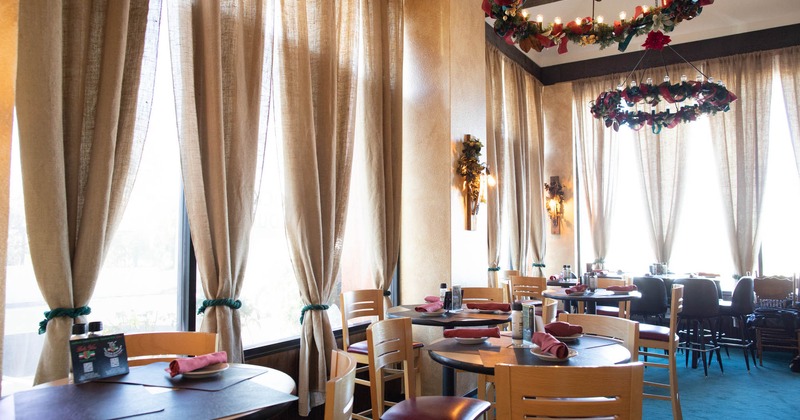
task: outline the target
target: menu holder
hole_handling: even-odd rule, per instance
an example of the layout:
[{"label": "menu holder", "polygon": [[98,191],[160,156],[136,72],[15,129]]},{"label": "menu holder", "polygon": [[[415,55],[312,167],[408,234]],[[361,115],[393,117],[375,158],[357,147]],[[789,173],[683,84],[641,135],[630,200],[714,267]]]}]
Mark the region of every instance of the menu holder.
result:
[{"label": "menu holder", "polygon": [[75,384],[129,373],[128,358],[123,334],[112,334],[70,341],[70,349],[73,371],[73,381]]}]

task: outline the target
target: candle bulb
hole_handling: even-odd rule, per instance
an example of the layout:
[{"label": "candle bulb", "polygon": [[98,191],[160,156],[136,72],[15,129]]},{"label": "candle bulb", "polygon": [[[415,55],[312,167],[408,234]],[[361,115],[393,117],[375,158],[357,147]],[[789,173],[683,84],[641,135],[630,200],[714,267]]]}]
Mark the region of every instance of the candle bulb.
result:
[{"label": "candle bulb", "polygon": [[528,12],[526,11],[522,11],[522,16],[524,20],[527,20],[528,16]]},{"label": "candle bulb", "polygon": [[645,5],[643,5],[642,8],[643,13],[647,13],[649,10],[649,6]]},{"label": "candle bulb", "polygon": [[543,15],[539,14],[536,17],[536,22],[540,24],[544,23],[543,22]]},{"label": "candle bulb", "polygon": [[604,21],[604,17],[601,15],[600,15],[596,17],[596,22],[602,24]]},{"label": "candle bulb", "polygon": [[581,25],[582,19],[580,17],[576,17],[575,22],[577,25]]},{"label": "candle bulb", "polygon": [[621,11],[619,15],[620,20],[623,21],[625,20],[627,16],[625,11]]},{"label": "candle bulb", "polygon": [[557,24],[557,25],[562,23],[561,19],[560,17],[556,17],[554,20],[554,23]]}]

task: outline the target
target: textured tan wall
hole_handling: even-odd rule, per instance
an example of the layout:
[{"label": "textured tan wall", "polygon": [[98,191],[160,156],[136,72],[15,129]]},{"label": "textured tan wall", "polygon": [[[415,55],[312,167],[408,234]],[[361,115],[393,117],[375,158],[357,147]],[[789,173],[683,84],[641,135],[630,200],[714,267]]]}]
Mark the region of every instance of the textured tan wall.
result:
[{"label": "textured tan wall", "polygon": [[560,235],[551,234],[548,226],[547,249],[545,260],[546,267],[545,271],[548,275],[557,274],[564,264],[571,264],[573,271],[580,272],[576,266],[575,181],[574,165],[575,159],[573,144],[572,117],[572,83],[561,83],[555,85],[545,86],[544,91],[545,151],[544,156],[544,175],[548,183],[551,176],[558,176],[565,189],[564,216],[561,225],[561,231]]},{"label": "textured tan wall", "polygon": [[[407,0],[404,7],[405,29],[404,62],[404,123],[402,230],[400,272],[400,299],[403,304],[419,303],[425,295],[437,294],[440,282],[468,285],[486,281],[486,228],[485,217],[478,231],[466,232],[461,181],[454,171],[463,134],[472,134],[484,140],[486,119],[484,18],[480,0],[453,0],[449,1]],[[423,395],[441,395],[441,366],[422,354]],[[441,338],[441,328],[414,326],[414,339],[426,343]],[[470,385],[474,386],[474,375],[459,375],[459,391],[466,392]]]}]

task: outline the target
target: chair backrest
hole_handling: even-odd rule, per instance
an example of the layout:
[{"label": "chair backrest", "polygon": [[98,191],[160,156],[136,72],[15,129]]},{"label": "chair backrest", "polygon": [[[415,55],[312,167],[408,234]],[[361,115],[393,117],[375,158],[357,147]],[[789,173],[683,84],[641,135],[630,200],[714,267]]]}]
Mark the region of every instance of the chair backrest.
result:
[{"label": "chair backrest", "polygon": [[149,332],[124,334],[125,343],[129,366],[139,366],[157,362],[168,362],[178,358],[209,354],[217,351],[217,334],[202,332]]},{"label": "chair backrest", "polygon": [[588,314],[573,314],[563,313],[558,315],[558,320],[582,326],[584,334],[603,336],[620,340],[630,353],[632,362],[638,360],[638,347],[639,323],[625,318]]},{"label": "chair backrest", "polygon": [[498,287],[462,287],[462,303],[478,303],[495,302],[502,303],[504,299],[503,289]]},{"label": "chair backrest", "polygon": [[633,283],[637,286],[637,290],[641,293],[641,298],[632,300],[630,305],[631,313],[635,315],[651,316],[662,315],[666,313],[668,306],[667,290],[665,287],[663,279],[656,277],[637,277],[633,279]]},{"label": "chair backrest", "polygon": [[678,331],[678,321],[680,314],[683,310],[684,294],[684,286],[680,284],[672,284],[671,298],[670,317],[669,321],[670,335],[674,340]]},{"label": "chair backrest", "polygon": [[737,282],[731,296],[731,312],[735,315],[739,314],[746,315],[754,312],[756,305],[754,289],[754,278],[747,276],[740,278]]},{"label": "chair backrest", "polygon": [[554,299],[544,298],[542,306],[542,317],[543,325],[546,325],[557,320],[558,310],[558,301]]},{"label": "chair backrest", "polygon": [[597,288],[604,289],[610,286],[625,286],[631,284],[630,278],[623,278],[601,277],[597,277]]},{"label": "chair backrest", "polygon": [[379,289],[360,289],[341,293],[340,298],[341,303],[342,329],[343,348],[348,349],[350,345],[349,330],[348,326],[350,320],[365,317],[373,317],[373,320],[378,321],[385,319],[384,298],[383,291]]},{"label": "chair backrest", "polygon": [[644,365],[640,362],[626,364],[598,367],[554,366],[529,366],[498,364],[495,368],[495,377],[497,418],[510,420],[552,417],[568,417],[572,418],[597,417],[623,419],[642,419],[643,377]]},{"label": "chair backrest", "polygon": [[713,280],[705,278],[686,278],[675,280],[673,284],[680,284],[684,285],[684,303],[682,317],[691,318],[712,318],[718,316],[719,312],[719,294],[717,286]]},{"label": "chair backrest", "polygon": [[754,290],[757,297],[757,306],[764,307],[782,307],[786,306],[786,301],[790,299],[793,287],[793,280],[787,277],[777,276],[770,276],[768,277],[759,277],[754,279]]},{"label": "chair backrest", "polygon": [[333,349],[331,356],[331,363],[330,378],[326,384],[325,420],[350,420],[352,415],[354,398],[355,376],[357,363],[355,359],[349,355],[346,351]]},{"label": "chair backrest", "polygon": [[511,289],[510,285],[512,276],[520,276],[520,270],[505,270],[501,272],[499,281],[500,285],[504,290],[506,298],[508,302],[512,302],[513,298],[511,294]]},{"label": "chair backrest", "polygon": [[518,301],[530,299],[542,300],[541,294],[547,289],[547,280],[543,277],[517,276],[511,276],[511,293],[513,301]]},{"label": "chair backrest", "polygon": [[372,418],[377,419],[381,417],[384,411],[383,369],[389,365],[400,364],[403,371],[405,399],[416,397],[416,380],[414,370],[414,355],[412,345],[413,341],[412,332],[412,323],[410,318],[395,318],[379,321],[370,325],[367,329],[370,388],[372,403]]}]

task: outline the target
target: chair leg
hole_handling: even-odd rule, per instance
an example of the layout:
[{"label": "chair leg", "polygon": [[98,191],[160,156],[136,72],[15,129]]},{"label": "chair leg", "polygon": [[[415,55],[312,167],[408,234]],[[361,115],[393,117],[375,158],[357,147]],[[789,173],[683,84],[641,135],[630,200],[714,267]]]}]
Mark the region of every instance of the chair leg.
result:
[{"label": "chair leg", "polygon": [[744,318],[741,314],[737,318],[739,325],[739,332],[741,339],[742,349],[748,373],[750,370],[748,353],[748,349],[750,346],[749,342],[745,334],[744,322]]},{"label": "chair leg", "polygon": [[718,364],[722,374],[724,371],[722,363],[720,347],[716,338],[716,334],[715,327],[720,327],[715,323],[719,321],[718,318],[716,321],[713,319],[709,319],[707,320],[711,334],[712,344],[715,348],[715,351],[717,356]]},{"label": "chair leg", "polygon": [[672,406],[673,418],[675,420],[682,420],[682,413],[678,389],[677,366],[677,355],[673,353],[669,354],[669,374],[670,398]]}]

